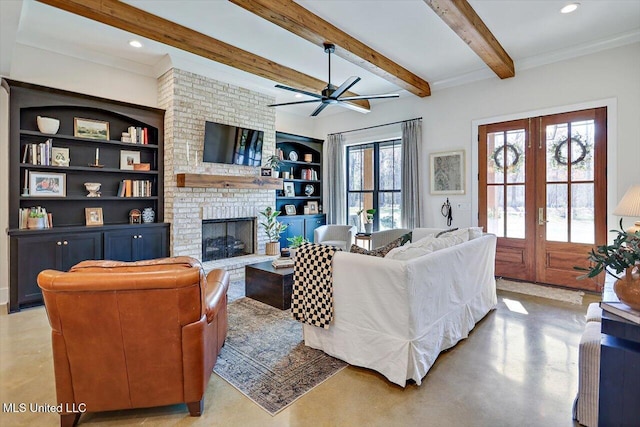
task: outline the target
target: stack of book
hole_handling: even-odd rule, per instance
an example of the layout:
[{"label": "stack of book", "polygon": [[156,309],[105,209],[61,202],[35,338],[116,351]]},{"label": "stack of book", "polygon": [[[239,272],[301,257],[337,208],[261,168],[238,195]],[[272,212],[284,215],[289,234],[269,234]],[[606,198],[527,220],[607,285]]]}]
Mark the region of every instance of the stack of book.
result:
[{"label": "stack of book", "polygon": [[122,132],[121,142],[127,142],[135,144],[148,144],[148,128],[144,127],[143,129],[142,127],[130,126],[127,132]]},{"label": "stack of book", "polygon": [[117,195],[119,197],[152,197],[152,182],[148,180],[124,180],[120,182]]},{"label": "stack of book", "polygon": [[600,303],[600,306],[603,310],[630,321],[640,325],[640,311],[631,308],[625,304],[621,302],[604,302],[604,301]]},{"label": "stack of book", "polygon": [[29,163],[35,165],[51,165],[51,157],[52,139],[48,139],[43,143],[35,143],[25,144],[23,151],[22,163]]},{"label": "stack of book", "polygon": [[272,261],[272,266],[277,269],[280,268],[292,268],[294,265],[294,259],[290,258],[284,258],[281,257]]}]

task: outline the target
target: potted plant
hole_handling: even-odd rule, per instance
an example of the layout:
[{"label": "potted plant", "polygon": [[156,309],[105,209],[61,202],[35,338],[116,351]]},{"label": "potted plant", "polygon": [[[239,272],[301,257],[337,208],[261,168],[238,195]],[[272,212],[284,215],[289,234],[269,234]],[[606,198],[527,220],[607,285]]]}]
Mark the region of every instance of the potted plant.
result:
[{"label": "potted plant", "polygon": [[[588,272],[579,278],[594,278],[604,271],[617,279],[614,285],[613,290],[622,302],[637,310],[640,310],[640,274],[639,270],[640,260],[640,232],[630,233],[622,229],[622,219],[620,223],[621,230],[610,230],[618,233],[612,244],[598,246],[590,252],[588,259],[591,263],[590,268],[580,267],[574,267],[575,269]],[[624,276],[619,275],[624,271]]]},{"label": "potted plant", "polygon": [[[373,225],[374,216],[376,212],[376,209],[366,209],[368,210],[360,209],[362,210],[358,211],[358,216],[363,219],[363,221],[365,229],[365,233],[367,234],[371,234]],[[363,215],[364,212],[364,217]]]},{"label": "potted plant", "polygon": [[302,245],[302,244],[309,243],[309,242],[304,236],[300,235],[292,237],[286,239],[289,243],[289,247],[290,257],[295,258],[296,251],[298,247]]},{"label": "potted plant", "polygon": [[270,156],[267,159],[267,166],[271,168],[273,172],[272,175],[274,177],[279,177],[279,170],[283,163],[279,156],[275,154]]},{"label": "potted plant", "polygon": [[44,219],[45,214],[36,210],[31,209],[29,215],[27,219],[27,229],[41,229],[45,227],[45,217]]},{"label": "potted plant", "polygon": [[277,221],[277,217],[281,212],[268,207],[263,211],[259,212],[264,218],[260,225],[263,227],[268,239],[266,246],[266,255],[278,255],[280,251],[280,244],[279,242],[281,233],[285,231],[288,226]]}]

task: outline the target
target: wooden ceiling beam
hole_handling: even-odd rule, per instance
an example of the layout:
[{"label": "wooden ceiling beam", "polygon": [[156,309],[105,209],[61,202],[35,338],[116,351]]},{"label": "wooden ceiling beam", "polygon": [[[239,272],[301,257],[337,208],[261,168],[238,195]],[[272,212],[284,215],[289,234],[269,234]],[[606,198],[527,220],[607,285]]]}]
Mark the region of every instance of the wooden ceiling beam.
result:
[{"label": "wooden ceiling beam", "polygon": [[422,79],[338,28],[309,11],[291,0],[228,0],[233,3],[291,32],[321,47],[325,41],[336,45],[335,54],[352,63],[420,97],[429,96],[431,92],[428,82]]},{"label": "wooden ceiling beam", "polygon": [[[96,21],[194,54],[280,83],[320,94],[321,90],[325,88],[326,82],[284,66],[191,29],[116,0],[36,0],[40,2]],[[365,100],[350,101],[368,110],[370,106],[369,102]],[[359,96],[355,93],[347,92],[346,96]]]},{"label": "wooden ceiling beam", "polygon": [[515,77],[515,70],[513,61],[479,16],[466,0],[424,0],[435,12],[501,79]]}]

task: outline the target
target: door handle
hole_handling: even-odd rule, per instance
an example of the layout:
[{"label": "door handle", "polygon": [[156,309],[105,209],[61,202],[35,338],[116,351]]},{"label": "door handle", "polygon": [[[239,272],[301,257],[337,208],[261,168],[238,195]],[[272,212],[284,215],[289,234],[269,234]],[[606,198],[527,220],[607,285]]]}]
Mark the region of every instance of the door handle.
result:
[{"label": "door handle", "polygon": [[544,219],[544,208],[539,208],[538,211],[538,225],[546,225],[544,224],[550,221]]}]

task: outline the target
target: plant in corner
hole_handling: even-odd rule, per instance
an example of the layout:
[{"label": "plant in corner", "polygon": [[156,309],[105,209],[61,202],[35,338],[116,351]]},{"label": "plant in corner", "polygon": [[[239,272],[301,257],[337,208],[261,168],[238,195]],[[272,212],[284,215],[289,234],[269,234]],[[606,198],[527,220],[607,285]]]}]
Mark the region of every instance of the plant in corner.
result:
[{"label": "plant in corner", "polygon": [[[372,232],[372,228],[374,219],[374,216],[376,212],[376,209],[367,209],[365,212],[365,209],[361,209],[361,210],[357,212],[357,214],[363,221],[365,228],[365,233],[369,234]],[[363,215],[364,212],[364,217]]]},{"label": "plant in corner", "polygon": [[283,163],[279,156],[275,154],[268,157],[266,165],[272,169],[273,171],[273,176],[278,178],[279,174],[279,170]]},{"label": "plant in corner", "polygon": [[[639,270],[640,260],[640,232],[630,233],[622,230],[622,219],[620,225],[621,230],[610,230],[618,234],[611,245],[602,245],[592,249],[588,257],[591,264],[589,268],[575,266],[575,270],[586,271],[586,273],[578,278],[594,278],[604,271],[617,279],[614,285],[614,291],[620,300],[636,310],[640,310],[640,274]],[[618,276],[624,271],[624,276]]]},{"label": "plant in corner", "polygon": [[265,218],[260,223],[266,234],[269,241],[266,245],[266,255],[278,255],[280,250],[279,246],[280,234],[285,231],[287,227],[287,225],[280,223],[277,219],[278,215],[280,215],[280,211],[277,211],[270,207],[266,207],[264,211],[258,212]]}]

